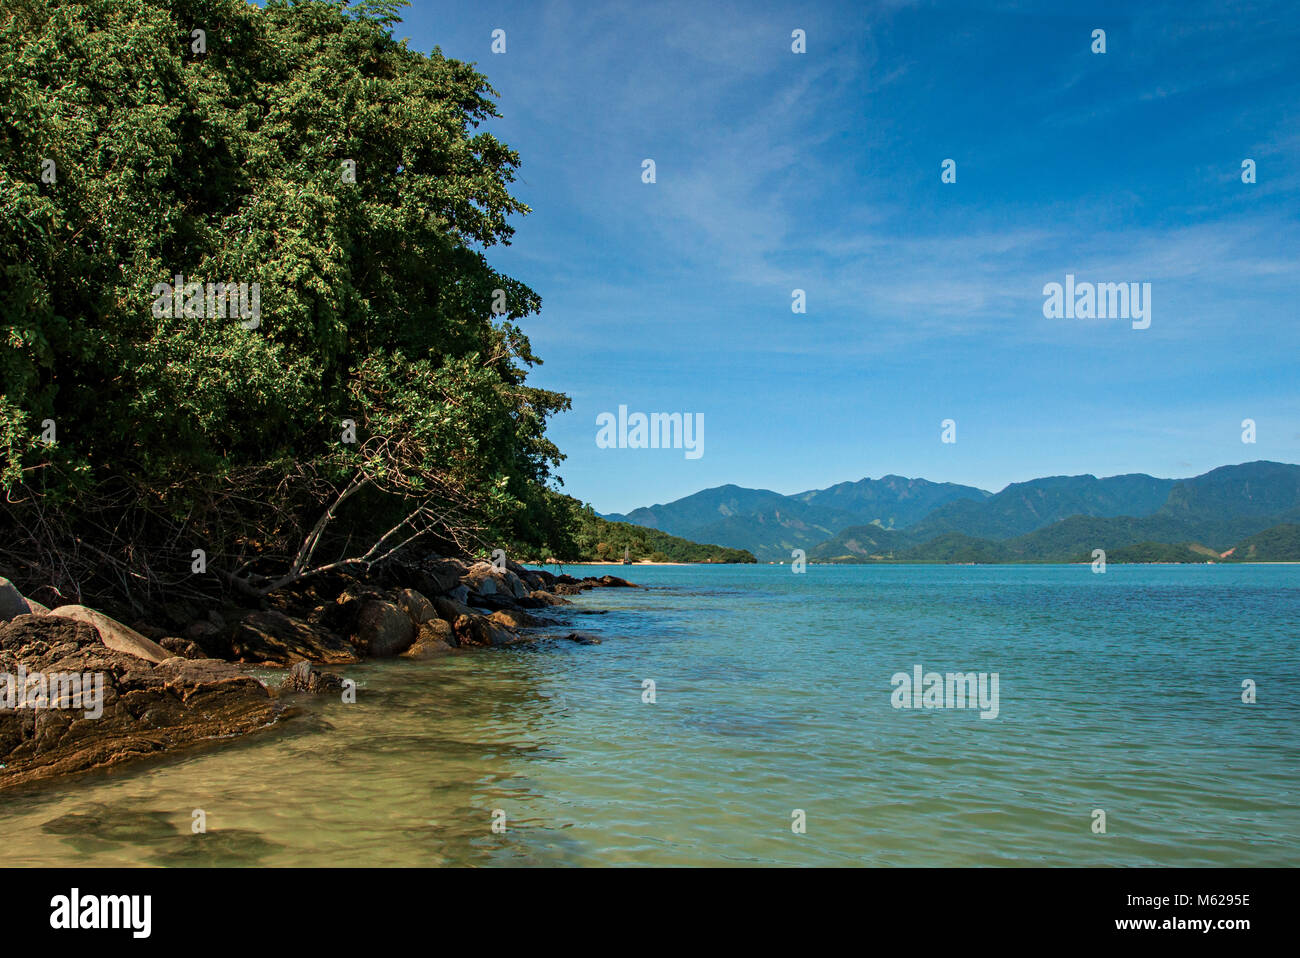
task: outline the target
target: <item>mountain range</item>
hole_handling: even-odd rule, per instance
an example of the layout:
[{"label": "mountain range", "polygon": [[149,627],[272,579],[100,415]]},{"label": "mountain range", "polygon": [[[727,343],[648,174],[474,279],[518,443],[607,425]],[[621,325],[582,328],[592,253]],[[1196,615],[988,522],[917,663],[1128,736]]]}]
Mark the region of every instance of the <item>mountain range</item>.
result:
[{"label": "mountain range", "polygon": [[[1088,557],[1093,549],[1118,550],[1143,546],[1133,555],[1219,555],[1273,527],[1284,527],[1250,546],[1287,554],[1300,514],[1300,465],[1259,461],[1221,467],[1187,479],[1162,479],[1139,473],[1101,478],[1090,475],[1046,477],[1012,484],[995,494],[975,487],[888,475],[790,495],[730,485],[707,489],[676,501],[603,517],[653,529],[698,542],[749,550],[761,561],[788,561],[794,549],[803,549],[811,561],[856,562],[882,558],[910,561],[1074,561]],[[1178,545],[1171,553],[1151,548]]]}]

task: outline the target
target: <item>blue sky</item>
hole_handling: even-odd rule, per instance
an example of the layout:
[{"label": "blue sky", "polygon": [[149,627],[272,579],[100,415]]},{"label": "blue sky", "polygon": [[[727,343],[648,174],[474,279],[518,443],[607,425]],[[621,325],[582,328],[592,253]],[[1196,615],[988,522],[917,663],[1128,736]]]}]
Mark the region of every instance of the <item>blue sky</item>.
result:
[{"label": "blue sky", "polygon": [[[1300,8],[1293,4],[975,4],[415,2],[394,34],[479,65],[502,95],[492,130],[523,155],[517,195],[535,210],[491,260],[541,293],[543,312],[522,323],[544,363],[529,381],[573,396],[573,411],[555,418],[549,434],[565,452],[565,490],[605,512],[626,511],[729,482],[790,493],[887,472],[994,489],[1039,475],[1140,472],[1178,477],[1249,459],[1300,460]],[[1136,331],[1123,319],[1045,319],[1043,286],[1070,273],[1082,281],[1152,283],[1151,328]],[[681,450],[598,449],[595,417],[624,404],[632,411],[704,413],[704,456],[688,460]],[[791,313],[791,290],[806,290],[807,314]],[[1257,421],[1258,443],[1242,444],[1242,419]],[[941,420],[957,421],[957,443],[941,443]],[[957,183],[941,184],[941,162],[956,160]],[[1243,159],[1257,161],[1257,183],[1241,183]],[[1093,29],[1106,30],[1106,54],[1091,53]],[[506,30],[506,53],[491,53],[492,30]],[[642,183],[643,158],[655,159],[657,183]],[[806,31],[807,53],[791,52],[793,29]]]}]

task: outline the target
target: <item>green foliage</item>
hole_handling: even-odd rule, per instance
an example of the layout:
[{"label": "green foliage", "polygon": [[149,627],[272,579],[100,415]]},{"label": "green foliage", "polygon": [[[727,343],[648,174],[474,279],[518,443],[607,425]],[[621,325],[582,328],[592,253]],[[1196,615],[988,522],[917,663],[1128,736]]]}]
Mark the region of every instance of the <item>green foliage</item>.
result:
[{"label": "green foliage", "polygon": [[[1106,557],[1108,564],[1139,563],[1203,563],[1210,561],[1211,557],[1202,552],[1198,552],[1187,545],[1155,542],[1143,542],[1108,551]],[[1077,562],[1092,562],[1092,557],[1090,553],[1076,557]]]},{"label": "green foliage", "polygon": [[1300,524],[1284,523],[1269,528],[1238,543],[1227,558],[1234,561],[1255,561],[1300,562]]},{"label": "green foliage", "polygon": [[[10,502],[6,521],[21,529],[52,504],[83,539],[89,523],[106,531],[99,547],[115,556],[148,555],[167,541],[186,556],[196,537],[218,554],[257,548],[286,558],[328,505],[358,479],[455,532],[488,538],[519,534],[527,505],[562,456],[544,435],[547,416],[568,406],[567,396],[525,386],[526,367],[538,362],[515,322],[541,308],[536,292],[491,268],[483,251],[512,237],[510,218],[530,211],[508,192],[520,157],[479,125],[498,114],[486,78],[465,63],[409,49],[388,35],[400,4],[270,0],[262,10],[241,0],[50,0],[3,5],[0,21],[0,341],[0,478]],[[260,326],[250,330],[234,318],[155,316],[156,287],[179,274],[188,282],[246,282],[260,285]],[[51,448],[35,439],[44,418],[57,422],[59,443]],[[191,52],[192,26],[206,30],[207,55]],[[340,442],[345,419],[356,422],[357,444]],[[505,290],[506,314],[493,316],[493,290]],[[40,179],[45,159],[56,161],[57,182]],[[355,161],[355,184],[343,181],[344,161]]]}]

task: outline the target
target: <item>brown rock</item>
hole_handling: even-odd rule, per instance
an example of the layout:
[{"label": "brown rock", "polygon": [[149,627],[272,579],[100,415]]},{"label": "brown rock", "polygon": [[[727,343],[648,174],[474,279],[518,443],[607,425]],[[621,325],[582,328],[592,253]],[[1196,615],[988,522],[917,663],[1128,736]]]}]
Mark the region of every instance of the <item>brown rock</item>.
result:
[{"label": "brown rock", "polygon": [[453,624],[453,630],[460,646],[497,647],[512,645],[519,641],[519,637],[485,616],[474,614],[460,616]]},{"label": "brown rock", "polygon": [[410,618],[414,624],[418,627],[431,620],[439,618],[437,612],[432,602],[420,593],[412,589],[403,589],[396,595],[396,603]]},{"label": "brown rock", "polygon": [[205,659],[209,658],[206,652],[196,643],[190,640],[173,636],[165,636],[159,640],[159,644],[173,655],[188,659]]},{"label": "brown rock", "polygon": [[[24,615],[0,627],[0,672],[16,674],[20,664],[29,674],[94,676],[95,693],[65,704],[75,707],[27,708],[0,711],[0,788],[167,752],[208,740],[222,740],[256,730],[273,722],[280,712],[263,684],[224,661],[171,658],[157,665],[105,645],[97,628],[83,620],[66,617]],[[89,718],[97,708],[103,713]]]},{"label": "brown rock", "polygon": [[419,659],[434,657],[452,652],[456,639],[451,625],[442,619],[435,618],[421,626],[414,643],[409,649],[401,654],[405,657]]},{"label": "brown rock", "polygon": [[416,627],[409,616],[395,604],[382,600],[369,600],[363,605],[357,620],[355,645],[371,657],[388,657],[398,655],[410,647],[415,639]]},{"label": "brown rock", "polygon": [[359,661],[356,649],[350,644],[331,632],[312,627],[277,610],[246,611],[235,624],[230,638],[231,653],[238,661],[278,664],[290,664],[304,660],[333,664],[347,664]]},{"label": "brown rock", "polygon": [[318,693],[340,690],[343,686],[343,681],[341,677],[333,673],[314,668],[310,662],[300,661],[293,666],[280,686],[281,693]]},{"label": "brown rock", "polygon": [[169,658],[173,655],[157,643],[132,629],[101,613],[81,605],[64,605],[52,610],[48,615],[84,621],[96,629],[102,643],[109,648],[157,664]]}]

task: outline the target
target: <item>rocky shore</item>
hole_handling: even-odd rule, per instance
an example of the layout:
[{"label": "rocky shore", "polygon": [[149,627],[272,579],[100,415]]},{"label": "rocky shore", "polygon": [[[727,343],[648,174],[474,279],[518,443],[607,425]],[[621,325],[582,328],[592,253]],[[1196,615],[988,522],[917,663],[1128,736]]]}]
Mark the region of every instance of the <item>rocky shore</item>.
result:
[{"label": "rocky shore", "polygon": [[[513,647],[553,637],[591,644],[599,641],[562,628],[567,597],[597,587],[635,587],[615,576],[577,578],[521,567],[432,556],[390,562],[364,580],[341,574],[315,577],[267,597],[256,608],[232,603],[204,608],[185,600],[163,606],[156,621],[125,624],[85,605],[46,605],[22,594],[8,579],[0,577],[0,789],[177,750],[205,741],[242,736],[290,716],[295,695],[337,693],[346,683],[333,669],[374,658],[424,659],[474,650]],[[286,676],[275,688],[248,674],[240,666],[285,667]]]}]

